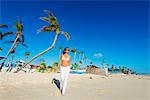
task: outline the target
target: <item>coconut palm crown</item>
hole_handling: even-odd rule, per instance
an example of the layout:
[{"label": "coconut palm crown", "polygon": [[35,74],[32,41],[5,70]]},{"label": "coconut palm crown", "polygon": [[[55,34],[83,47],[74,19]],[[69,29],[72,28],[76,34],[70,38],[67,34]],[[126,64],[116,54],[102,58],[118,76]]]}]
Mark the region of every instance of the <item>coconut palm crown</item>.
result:
[{"label": "coconut palm crown", "polygon": [[40,32],[55,32],[56,33],[54,39],[53,43],[52,44],[52,45],[45,50],[36,55],[27,63],[21,68],[16,71],[15,72],[15,73],[19,72],[22,68],[26,67],[26,65],[27,65],[40,56],[51,50],[53,48],[54,48],[55,45],[59,34],[62,33],[67,39],[68,41],[70,39],[70,35],[66,32],[62,31],[60,31],[60,25],[59,25],[56,17],[48,10],[44,10],[44,12],[48,14],[48,17],[40,17],[40,19],[49,23],[49,26],[44,26],[38,30],[37,29],[38,34]]}]

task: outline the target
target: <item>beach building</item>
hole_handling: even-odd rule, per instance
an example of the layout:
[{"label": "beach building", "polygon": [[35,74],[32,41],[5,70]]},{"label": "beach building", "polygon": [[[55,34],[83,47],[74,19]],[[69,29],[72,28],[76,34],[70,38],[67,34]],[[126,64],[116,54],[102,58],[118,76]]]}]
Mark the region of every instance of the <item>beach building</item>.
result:
[{"label": "beach building", "polygon": [[108,75],[108,70],[105,68],[100,68],[94,65],[90,65],[92,66],[87,67],[86,72],[91,74],[102,75]]}]

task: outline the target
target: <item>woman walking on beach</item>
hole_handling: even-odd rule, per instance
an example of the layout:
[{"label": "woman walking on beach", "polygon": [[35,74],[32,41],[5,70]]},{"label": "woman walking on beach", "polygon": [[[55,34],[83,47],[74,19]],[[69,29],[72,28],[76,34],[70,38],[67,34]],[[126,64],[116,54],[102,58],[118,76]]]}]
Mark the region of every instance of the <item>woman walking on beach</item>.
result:
[{"label": "woman walking on beach", "polygon": [[70,58],[72,58],[68,55],[69,49],[67,46],[63,51],[63,53],[60,57],[60,64],[59,62],[60,70],[60,79],[61,77],[60,86],[60,90],[63,95],[65,94],[66,87],[67,85],[67,81],[70,71],[70,62],[71,64]]}]

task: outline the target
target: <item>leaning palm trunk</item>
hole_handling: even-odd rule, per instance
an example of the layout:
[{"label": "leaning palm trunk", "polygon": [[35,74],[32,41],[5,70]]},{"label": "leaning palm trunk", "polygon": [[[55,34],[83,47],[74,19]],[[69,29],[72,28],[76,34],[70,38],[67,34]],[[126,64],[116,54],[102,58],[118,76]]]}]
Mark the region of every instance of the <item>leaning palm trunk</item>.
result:
[{"label": "leaning palm trunk", "polygon": [[18,35],[15,40],[13,44],[5,57],[2,63],[3,63],[3,65],[1,65],[0,70],[2,70],[3,66],[8,57],[13,49],[15,49],[17,44],[16,45],[18,38],[21,36],[19,35]]},{"label": "leaning palm trunk", "polygon": [[57,40],[58,34],[56,34],[52,45],[48,48],[42,52],[33,57],[31,60],[22,67],[16,71],[14,72],[16,73],[20,71],[21,69],[25,67],[38,57],[44,54],[53,48],[54,48],[55,45]]},{"label": "leaning palm trunk", "polygon": [[15,40],[13,44],[7,54],[4,61],[7,60],[7,59],[10,54],[12,50],[16,48],[16,44],[18,39],[20,36],[18,35]]}]

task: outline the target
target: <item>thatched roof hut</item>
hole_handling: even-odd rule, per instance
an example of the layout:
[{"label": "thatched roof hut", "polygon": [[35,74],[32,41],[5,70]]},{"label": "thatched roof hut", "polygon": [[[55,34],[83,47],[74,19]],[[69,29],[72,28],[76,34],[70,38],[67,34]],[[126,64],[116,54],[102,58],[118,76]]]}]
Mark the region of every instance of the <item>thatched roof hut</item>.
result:
[{"label": "thatched roof hut", "polygon": [[98,67],[94,65],[90,65],[92,66],[87,67],[86,72],[92,74],[102,75],[106,75],[107,73],[108,72],[104,69]]}]

